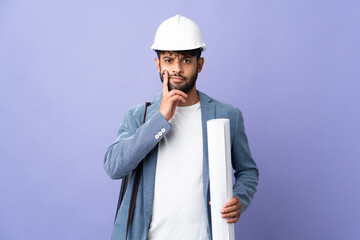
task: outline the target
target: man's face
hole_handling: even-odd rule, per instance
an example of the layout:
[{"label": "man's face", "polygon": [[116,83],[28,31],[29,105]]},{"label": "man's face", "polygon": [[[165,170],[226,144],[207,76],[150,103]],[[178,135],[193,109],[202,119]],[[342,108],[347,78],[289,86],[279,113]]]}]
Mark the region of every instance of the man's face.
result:
[{"label": "man's face", "polygon": [[168,86],[170,92],[173,89],[181,90],[185,93],[187,93],[195,86],[197,75],[201,71],[204,60],[202,57],[198,60],[196,56],[184,55],[172,51],[161,53],[159,59],[157,58],[155,59],[155,63],[160,75],[161,80],[163,83],[164,74],[167,70],[169,74],[169,81]]}]

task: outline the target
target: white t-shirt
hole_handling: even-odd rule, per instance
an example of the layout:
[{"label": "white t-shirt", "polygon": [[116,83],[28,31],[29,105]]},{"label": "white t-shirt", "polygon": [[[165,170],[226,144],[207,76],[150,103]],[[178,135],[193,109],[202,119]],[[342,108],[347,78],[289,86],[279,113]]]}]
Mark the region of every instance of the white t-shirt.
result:
[{"label": "white t-shirt", "polygon": [[171,131],[160,141],[158,151],[155,182],[154,199],[152,217],[147,237],[148,240],[162,240],[167,239],[178,240],[205,240],[210,239],[209,234],[209,229],[206,209],[204,205],[203,188],[203,145],[200,102],[197,104],[185,107],[177,107],[175,114],[169,122],[172,126]]}]

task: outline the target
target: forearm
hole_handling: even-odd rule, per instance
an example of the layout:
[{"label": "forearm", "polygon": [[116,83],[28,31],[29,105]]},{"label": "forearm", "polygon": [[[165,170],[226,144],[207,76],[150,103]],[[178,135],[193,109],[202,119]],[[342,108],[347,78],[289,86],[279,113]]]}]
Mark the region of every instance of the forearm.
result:
[{"label": "forearm", "polygon": [[[126,129],[129,124],[124,123],[119,131],[119,135],[117,139],[107,150],[104,161],[104,168],[111,179],[118,179],[124,177],[138,165],[145,157],[157,144],[162,138],[171,128],[171,126],[161,114],[157,112],[145,123],[136,129],[132,129],[132,127]],[[129,119],[124,119],[124,121],[129,121]],[[159,137],[159,132],[163,133]]]},{"label": "forearm", "polygon": [[241,212],[242,213],[245,211],[250,204],[256,192],[258,181],[258,174],[259,176],[258,169],[256,167],[239,172],[235,172],[235,183],[233,187],[233,195],[238,197],[242,205]]},{"label": "forearm", "polygon": [[245,211],[250,204],[256,192],[258,181],[259,171],[255,162],[252,157],[249,146],[247,137],[245,133],[244,122],[241,113],[238,115],[237,124],[235,130],[232,151],[232,160],[233,166],[235,170],[234,177],[235,175],[235,183],[233,189],[234,196],[237,196],[241,202],[242,206],[241,213]]}]

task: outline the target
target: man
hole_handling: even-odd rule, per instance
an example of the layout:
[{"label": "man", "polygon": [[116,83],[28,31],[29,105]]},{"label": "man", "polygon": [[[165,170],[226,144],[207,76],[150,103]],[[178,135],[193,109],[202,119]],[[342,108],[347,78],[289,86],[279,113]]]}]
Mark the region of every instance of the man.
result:
[{"label": "man", "polygon": [[[146,122],[142,124],[145,106],[141,104],[130,109],[125,115],[116,140],[108,149],[105,156],[104,167],[108,175],[114,179],[119,179],[128,175],[142,160],[143,166],[133,217],[129,230],[127,238],[136,240],[143,239],[211,239],[211,227],[207,138],[206,122],[211,119],[218,118],[230,118],[230,125],[232,152],[232,165],[235,171],[234,197],[224,204],[223,208],[219,214],[230,224],[236,222],[250,203],[256,190],[258,178],[258,169],[251,156],[243,124],[243,119],[240,111],[231,105],[222,103],[197,90],[196,85],[197,76],[202,70],[204,59],[201,54],[206,48],[197,25],[190,19],[177,15],[163,22],[158,28],[152,48],[158,54],[155,63],[162,82],[162,92],[153,99],[151,106],[147,107]],[[135,174],[132,174],[114,225],[112,239],[125,239],[130,200]]]}]

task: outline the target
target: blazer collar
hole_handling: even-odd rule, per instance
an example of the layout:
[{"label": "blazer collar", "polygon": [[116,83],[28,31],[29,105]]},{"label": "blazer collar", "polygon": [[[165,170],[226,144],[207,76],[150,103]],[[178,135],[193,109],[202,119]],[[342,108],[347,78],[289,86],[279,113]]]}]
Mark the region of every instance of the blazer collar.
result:
[{"label": "blazer collar", "polygon": [[[215,106],[213,102],[213,99],[204,93],[200,91],[197,91],[199,95],[201,109],[201,113],[203,130],[203,139],[207,139],[206,123],[208,120],[216,118]],[[160,104],[162,96],[162,95],[161,91],[153,100],[151,106],[148,107],[146,120],[150,118],[158,111]]]},{"label": "blazer collar", "polygon": [[[198,90],[197,91],[199,95],[200,103],[204,103],[206,104],[213,101],[213,99],[204,93]],[[152,101],[152,105],[158,105],[159,107],[161,100],[162,96],[162,92],[161,92],[157,94]]]}]

